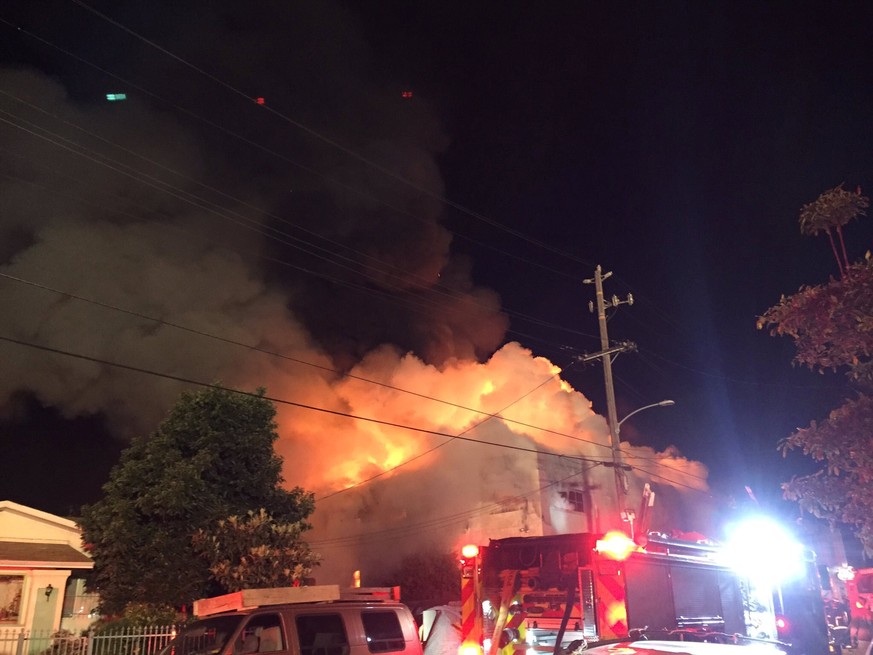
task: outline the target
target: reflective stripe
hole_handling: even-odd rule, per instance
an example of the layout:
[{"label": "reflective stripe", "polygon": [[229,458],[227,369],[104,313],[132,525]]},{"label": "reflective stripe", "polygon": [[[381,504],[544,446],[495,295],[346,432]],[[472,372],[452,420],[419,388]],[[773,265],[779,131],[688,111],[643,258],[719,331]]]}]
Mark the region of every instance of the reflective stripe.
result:
[{"label": "reflective stripe", "polygon": [[598,617],[600,625],[600,639],[606,639],[626,637],[628,633],[627,626],[627,612],[625,604],[625,588],[620,575],[600,575],[595,576],[598,601]]},{"label": "reflective stripe", "polygon": [[478,641],[478,635],[475,634],[476,618],[475,589],[474,580],[471,578],[462,578],[461,597],[462,601],[461,616],[461,642],[474,641]]}]

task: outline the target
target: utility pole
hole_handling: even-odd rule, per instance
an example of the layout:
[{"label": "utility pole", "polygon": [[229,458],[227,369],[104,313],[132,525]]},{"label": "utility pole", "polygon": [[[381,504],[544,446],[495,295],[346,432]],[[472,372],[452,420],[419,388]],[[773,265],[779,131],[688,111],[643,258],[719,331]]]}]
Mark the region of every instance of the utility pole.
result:
[{"label": "utility pole", "polygon": [[[619,512],[626,511],[626,502],[627,484],[624,472],[619,439],[619,432],[611,365],[611,353],[607,330],[606,309],[624,304],[633,305],[633,297],[629,293],[625,301],[620,300],[614,294],[610,300],[605,300],[603,290],[603,281],[612,276],[611,272],[603,273],[599,264],[595,269],[594,278],[583,280],[587,284],[594,283],[596,294],[596,307],[600,332],[602,359],[607,403],[610,445],[612,450],[613,465],[615,477],[616,496]],[[589,302],[589,311],[594,312],[595,306],[594,302]]]}]

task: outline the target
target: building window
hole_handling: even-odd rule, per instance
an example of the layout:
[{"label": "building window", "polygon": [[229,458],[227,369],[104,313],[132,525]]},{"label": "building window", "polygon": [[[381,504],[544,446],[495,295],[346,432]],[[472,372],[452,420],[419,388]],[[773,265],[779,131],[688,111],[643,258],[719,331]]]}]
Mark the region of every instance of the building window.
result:
[{"label": "building window", "polygon": [[564,509],[577,512],[584,512],[584,491],[577,489],[569,489],[569,490],[558,492],[563,502],[562,504]]},{"label": "building window", "polygon": [[62,613],[63,617],[71,617],[81,615],[91,616],[95,613],[99,602],[99,595],[86,592],[84,579],[75,577],[70,577],[67,582],[64,598]]},{"label": "building window", "polygon": [[0,623],[18,623],[24,578],[23,576],[12,576],[0,575]]}]

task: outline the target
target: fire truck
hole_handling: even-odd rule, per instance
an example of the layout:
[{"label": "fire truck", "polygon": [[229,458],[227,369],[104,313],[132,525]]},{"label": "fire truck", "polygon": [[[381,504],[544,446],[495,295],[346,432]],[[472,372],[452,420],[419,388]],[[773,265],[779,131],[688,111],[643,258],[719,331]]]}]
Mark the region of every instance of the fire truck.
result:
[{"label": "fire truck", "polygon": [[845,580],[845,587],[851,613],[852,617],[867,621],[869,623],[873,622],[873,568],[855,570],[853,576],[849,577]]},{"label": "fire truck", "polygon": [[[491,540],[487,547],[465,549],[462,559],[462,607],[461,628],[462,650],[465,644],[489,655],[535,655],[540,652],[571,653],[597,643],[643,637],[714,641],[780,644],[802,655],[824,655],[829,652],[827,626],[819,586],[813,581],[783,589],[739,575],[726,561],[724,550],[707,539],[687,540],[650,532],[643,548],[622,533],[599,535],[586,533]],[[814,559],[807,570],[815,573]]]}]

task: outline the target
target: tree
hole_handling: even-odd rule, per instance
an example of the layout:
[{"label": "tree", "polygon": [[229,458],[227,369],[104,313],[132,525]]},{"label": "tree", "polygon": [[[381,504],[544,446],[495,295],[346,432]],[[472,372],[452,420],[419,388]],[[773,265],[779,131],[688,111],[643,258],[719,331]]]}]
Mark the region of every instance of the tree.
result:
[{"label": "tree", "polygon": [[318,562],[318,557],[300,537],[307,526],[304,522],[283,523],[276,520],[262,508],[256,512],[250,511],[243,517],[235,515],[219,521],[207,529],[201,529],[194,536],[194,547],[206,560],[213,578],[229,592],[234,592],[244,588],[264,588],[299,585],[310,574]]},{"label": "tree", "polygon": [[200,529],[207,530],[219,520],[262,508],[279,522],[300,524],[301,531],[309,526],[304,522],[314,509],[314,497],[297,486],[289,491],[282,489],[281,460],[272,449],[277,437],[273,403],[263,398],[263,388],[253,395],[212,387],[199,393],[184,393],[152,437],[134,439],[112,471],[101,501],[82,509],[83,539],[95,560],[91,584],[101,595],[103,612],[120,613],[129,602],[141,602],[182,607],[197,598],[227,590],[211,575],[207,562],[194,547],[193,537]]},{"label": "tree", "polygon": [[[859,192],[851,194],[838,187],[827,192],[801,210],[801,231],[806,234],[828,233],[841,277],[816,286],[802,286],[795,295],[784,297],[757,320],[759,329],[769,326],[771,334],[791,336],[796,346],[795,362],[820,372],[845,370],[852,386],[853,395],[821,422],[812,421],[808,428],[798,430],[780,443],[783,454],[798,449],[821,464],[822,468],[814,474],[795,478],[783,485],[784,495],[814,515],[853,526],[866,549],[873,553],[873,362],[873,261],[869,253],[862,262],[848,263],[841,227],[864,212],[870,201]],[[832,238],[835,232],[838,236],[840,251]]]},{"label": "tree", "polygon": [[[168,626],[180,624],[180,615],[173,606],[159,604],[131,602],[126,606],[122,615],[100,618],[89,626],[89,631],[93,634],[127,632],[128,634],[141,633],[143,628],[153,626]],[[113,655],[124,655],[132,651],[136,640],[130,640],[130,642],[124,643],[124,647],[117,650]],[[123,645],[119,641],[118,646]]]},{"label": "tree", "polygon": [[[860,194],[860,188],[854,193],[846,191],[840,185],[821,194],[817,200],[802,207],[800,213],[800,228],[802,234],[814,236],[823,231],[827,235],[841,275],[842,276],[850,265],[846,251],[842,227],[858,217],[865,214],[864,210],[869,206],[869,199]],[[836,234],[840,247],[839,251],[833,235]]]}]

